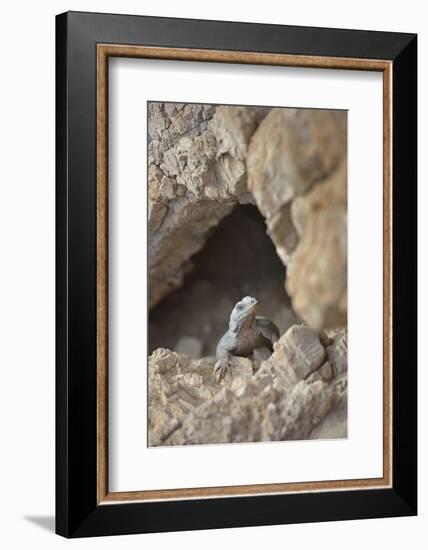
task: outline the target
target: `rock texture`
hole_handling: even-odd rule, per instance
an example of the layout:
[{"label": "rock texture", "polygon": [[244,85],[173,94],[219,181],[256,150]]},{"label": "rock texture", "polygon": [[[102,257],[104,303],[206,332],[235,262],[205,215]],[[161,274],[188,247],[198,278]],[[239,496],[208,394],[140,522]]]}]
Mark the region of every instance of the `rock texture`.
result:
[{"label": "rock texture", "polygon": [[275,109],[271,110],[262,122],[252,138],[247,155],[248,186],[255,198],[256,204],[265,217],[268,231],[287,270],[286,287],[296,312],[300,317],[317,327],[334,327],[346,325],[346,266],[347,262],[346,231],[347,214],[346,183],[346,112],[299,109]]},{"label": "rock texture", "polygon": [[346,113],[326,110],[240,107],[169,103],[149,103],[149,198],[148,251],[150,306],[154,305],[173,289],[181,285],[184,274],[192,268],[191,257],[203,247],[211,229],[238,204],[255,203],[264,217],[268,232],[287,271],[286,288],[298,316],[319,329],[346,325],[347,303],[346,267],[347,261],[346,234],[347,213],[346,200]]},{"label": "rock texture", "polygon": [[148,181],[149,193],[148,247],[150,306],[154,305],[167,293],[181,284],[184,275],[191,267],[189,260],[204,244],[210,228],[215,227],[222,218],[229,213],[236,203],[248,203],[254,201],[246,186],[246,166],[245,159],[250,138],[267,111],[253,108],[171,103],[149,103]]},{"label": "rock texture", "polygon": [[320,437],[346,437],[347,360],[346,331],[340,330],[318,332],[306,325],[293,325],[279,340],[271,357],[261,363],[244,358],[233,357],[232,377],[227,376],[219,386],[213,374],[215,359],[211,357],[193,360],[187,356],[164,349],[158,349],[149,357],[149,444],[153,446],[306,439]]},{"label": "rock texture", "polygon": [[343,161],[335,172],[321,185],[317,185],[305,195],[294,200],[291,209],[291,217],[299,239],[288,266],[286,288],[292,299],[295,310],[301,317],[317,327],[331,327],[346,326],[347,320],[347,204],[346,165]]}]

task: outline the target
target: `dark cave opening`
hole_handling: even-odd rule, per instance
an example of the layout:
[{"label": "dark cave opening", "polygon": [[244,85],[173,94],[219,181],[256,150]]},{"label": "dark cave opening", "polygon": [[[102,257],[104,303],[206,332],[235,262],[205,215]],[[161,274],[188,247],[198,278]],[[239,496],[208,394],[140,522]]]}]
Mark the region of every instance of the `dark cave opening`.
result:
[{"label": "dark cave opening", "polygon": [[[246,295],[255,296],[259,301],[258,314],[268,317],[276,323],[282,335],[297,320],[284,287],[285,269],[277,254],[274,246],[266,231],[265,221],[257,208],[251,205],[239,205],[213,230],[203,249],[191,259],[194,268],[186,275],[182,286],[171,293],[149,312],[149,353],[160,347],[186,352],[195,359],[201,356],[214,355],[218,340],[228,328],[229,316],[236,302]],[[189,337],[193,343],[189,348]]]}]

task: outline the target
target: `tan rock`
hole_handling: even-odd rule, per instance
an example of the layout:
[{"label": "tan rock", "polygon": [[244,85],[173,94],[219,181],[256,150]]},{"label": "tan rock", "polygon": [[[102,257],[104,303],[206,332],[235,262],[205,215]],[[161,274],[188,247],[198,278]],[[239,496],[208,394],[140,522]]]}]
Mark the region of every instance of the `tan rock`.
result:
[{"label": "tan rock", "polygon": [[341,374],[347,370],[347,331],[338,329],[333,331],[327,331],[327,335],[329,336],[329,341],[326,348],[333,370],[335,374]]},{"label": "tan rock", "polygon": [[346,326],[347,306],[347,229],[346,166],[343,162],[339,169],[324,183],[316,186],[306,195],[295,200],[292,206],[292,218],[299,236],[299,241],[288,267],[286,285],[287,290],[292,298],[293,305],[297,313],[316,327],[335,327]]},{"label": "tan rock", "polygon": [[249,139],[266,112],[262,109],[191,104],[180,107],[176,104],[150,103],[149,108],[149,157],[148,180],[149,213],[148,228],[149,300],[151,307],[160,301],[168,292],[181,285],[184,275],[191,267],[190,259],[204,244],[210,228],[216,226],[222,218],[230,212],[234,204],[252,202],[253,198],[246,187],[246,156]]},{"label": "tan rock", "polygon": [[334,376],[334,370],[330,362],[326,361],[322,366],[320,369],[320,373],[321,377],[325,380],[331,380]]},{"label": "tan rock", "polygon": [[347,251],[346,142],[346,112],[297,109],[272,109],[261,123],[251,139],[247,157],[248,185],[254,196],[258,207],[265,217],[269,234],[283,263],[287,266],[287,291],[292,299],[294,309],[299,316],[317,328],[346,326]]},{"label": "tan rock", "polygon": [[155,305],[168,293],[182,284],[185,273],[192,269],[191,257],[204,246],[209,231],[239,203],[255,202],[266,221],[267,230],[287,271],[286,287],[298,316],[317,328],[346,326],[347,308],[347,275],[346,116],[346,112],[309,109],[279,109],[184,104],[150,103],[149,108],[149,153],[148,182],[149,190],[148,253],[150,306]]},{"label": "tan rock", "polygon": [[345,153],[346,141],[344,132],[346,131],[346,112],[306,109],[289,109],[275,108],[266,116],[252,138],[247,156],[248,174],[248,186],[254,195],[257,204],[269,223],[272,217],[283,206],[295,198],[304,194],[310,187],[324,178],[334,170]]},{"label": "tan rock", "polygon": [[[215,358],[208,357],[197,360],[163,349],[156,350],[149,359],[149,444],[153,446],[283,440],[308,438],[316,426],[320,425],[328,415],[343,403],[347,395],[347,372],[345,366],[344,345],[345,331],[330,331],[328,335],[323,334],[321,339],[315,331],[304,325],[292,326],[279,340],[271,357],[262,363],[255,375],[250,359],[233,357],[231,363],[232,377],[227,376],[219,385],[213,373]],[[321,434],[334,430],[346,435],[346,426],[341,415],[336,424],[333,415]],[[324,373],[339,354],[341,359],[341,373],[327,378]],[[302,374],[307,372],[311,373],[303,379]]]},{"label": "tan rock", "polygon": [[323,363],[326,356],[326,352],[322,344],[316,331],[307,325],[293,325],[287,332],[278,343],[277,346],[283,346],[284,353],[287,363],[294,371],[298,380],[305,379],[312,372],[319,368]]},{"label": "tan rock", "polygon": [[309,439],[334,439],[347,437],[348,430],[347,429],[347,399],[343,399],[338,406],[333,409],[310,433]]}]

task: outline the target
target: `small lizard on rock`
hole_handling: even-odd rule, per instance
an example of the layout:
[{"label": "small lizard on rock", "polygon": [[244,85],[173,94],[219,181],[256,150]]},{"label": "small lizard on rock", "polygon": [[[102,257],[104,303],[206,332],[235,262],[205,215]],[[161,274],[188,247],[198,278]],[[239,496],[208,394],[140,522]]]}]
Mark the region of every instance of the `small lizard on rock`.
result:
[{"label": "small lizard on rock", "polygon": [[266,356],[271,354],[274,345],[279,339],[279,329],[274,323],[266,318],[255,315],[258,303],[255,298],[247,296],[237,303],[231,312],[229,324],[229,329],[220,340],[217,346],[216,355],[217,361],[214,368],[214,373],[220,383],[227,371],[231,376],[230,365],[230,360],[231,356],[235,356],[248,357],[252,355],[257,354]]}]

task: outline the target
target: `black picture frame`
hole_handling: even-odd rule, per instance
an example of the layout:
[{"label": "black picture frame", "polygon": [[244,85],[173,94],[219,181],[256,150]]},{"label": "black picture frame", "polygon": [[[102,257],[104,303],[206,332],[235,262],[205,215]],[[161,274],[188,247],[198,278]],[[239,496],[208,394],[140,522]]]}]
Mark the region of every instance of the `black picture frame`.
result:
[{"label": "black picture frame", "polygon": [[[410,34],[165,18],[71,12],[56,17],[56,533],[66,537],[75,537],[186,530],[415,515],[417,510],[417,145],[417,35]],[[97,473],[96,270],[96,207],[97,136],[96,101],[96,47],[99,43],[316,56],[392,61],[392,174],[393,188],[392,265],[393,287],[392,323],[393,475],[391,488],[329,491],[273,495],[123,503],[97,504]]]}]

